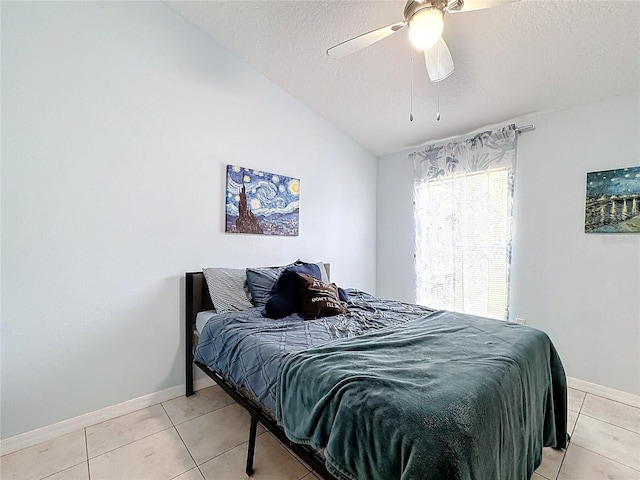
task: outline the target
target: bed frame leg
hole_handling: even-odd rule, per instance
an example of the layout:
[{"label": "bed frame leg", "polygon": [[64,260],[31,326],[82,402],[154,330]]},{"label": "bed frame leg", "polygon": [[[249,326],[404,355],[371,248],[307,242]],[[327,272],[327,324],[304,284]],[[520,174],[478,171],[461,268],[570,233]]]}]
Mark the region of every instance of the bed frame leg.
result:
[{"label": "bed frame leg", "polygon": [[194,274],[187,273],[185,280],[185,295],[186,299],[185,306],[185,395],[188,397],[194,394],[193,383],[193,358],[194,354],[193,349],[195,317],[194,307],[200,297],[195,296],[194,287]]},{"label": "bed frame leg", "polygon": [[255,448],[257,428],[258,420],[258,416],[256,413],[252,413],[251,416],[250,435],[249,437],[246,470],[246,474],[250,477],[254,474],[253,466]]},{"label": "bed frame leg", "polygon": [[[188,397],[194,394],[193,375],[193,354],[187,349],[186,361],[185,382],[185,395]],[[186,348],[192,348],[189,344]]]}]

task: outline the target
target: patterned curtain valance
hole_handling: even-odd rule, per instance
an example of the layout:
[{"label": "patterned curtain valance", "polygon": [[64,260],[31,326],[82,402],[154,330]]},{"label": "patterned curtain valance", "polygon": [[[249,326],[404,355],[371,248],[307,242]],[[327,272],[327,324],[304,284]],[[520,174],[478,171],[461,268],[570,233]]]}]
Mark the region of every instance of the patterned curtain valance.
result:
[{"label": "patterned curtain valance", "polygon": [[482,132],[468,139],[453,141],[442,144],[431,145],[420,151],[415,152],[409,155],[414,160],[416,183],[423,182],[458,174],[465,174],[500,167],[504,167],[512,170],[515,163],[515,152],[517,136],[515,125],[511,125],[498,130]]}]

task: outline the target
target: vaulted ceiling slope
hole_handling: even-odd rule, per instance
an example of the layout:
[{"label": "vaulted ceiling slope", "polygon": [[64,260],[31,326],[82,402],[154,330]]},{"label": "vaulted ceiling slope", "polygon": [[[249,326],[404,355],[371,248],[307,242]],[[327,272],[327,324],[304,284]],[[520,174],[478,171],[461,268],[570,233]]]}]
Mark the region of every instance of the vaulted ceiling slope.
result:
[{"label": "vaulted ceiling slope", "polygon": [[[439,83],[430,83],[420,52],[414,55],[413,76],[413,122],[409,121],[412,76],[410,43],[406,29],[358,52],[340,59],[331,59],[325,53],[327,48],[359,34],[402,20],[405,1],[311,1],[180,1],[167,4],[300,101],[310,107],[374,154],[380,155],[403,150],[427,141],[465,133],[481,127],[537,112],[559,110],[640,89],[640,1],[524,0],[495,8],[445,16],[444,34],[455,63],[455,70],[451,77]],[[438,101],[442,119],[437,122]]]}]

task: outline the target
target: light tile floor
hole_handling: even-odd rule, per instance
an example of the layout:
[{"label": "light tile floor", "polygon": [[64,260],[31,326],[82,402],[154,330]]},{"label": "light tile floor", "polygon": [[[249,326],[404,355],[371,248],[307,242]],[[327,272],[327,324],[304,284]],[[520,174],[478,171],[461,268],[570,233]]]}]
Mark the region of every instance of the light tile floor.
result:
[{"label": "light tile floor", "polygon": [[[0,479],[29,480],[33,479],[62,480],[171,480],[246,480],[245,469],[249,420],[248,414],[218,387],[214,386],[199,391],[192,397],[179,397],[54,439],[1,457],[0,462]],[[542,464],[533,476],[533,480],[640,480],[640,409],[569,388],[569,431],[573,439],[565,452],[545,447]],[[260,427],[256,447],[254,480],[318,480],[316,476],[285,447]]]}]

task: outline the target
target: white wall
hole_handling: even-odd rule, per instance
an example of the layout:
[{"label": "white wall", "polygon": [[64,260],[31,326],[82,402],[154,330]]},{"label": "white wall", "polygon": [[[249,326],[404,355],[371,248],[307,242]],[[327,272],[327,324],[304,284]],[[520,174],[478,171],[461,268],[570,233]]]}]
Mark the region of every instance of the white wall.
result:
[{"label": "white wall", "polygon": [[[536,130],[519,137],[515,193],[515,227],[512,271],[511,314],[548,333],[559,351],[569,376],[635,394],[640,394],[640,234],[584,234],[584,216],[587,172],[640,165],[640,95],[636,92],[571,109],[516,119],[518,125],[535,124]],[[413,168],[406,151],[378,158],[377,291],[379,296],[414,301],[412,188]]]},{"label": "white wall", "polygon": [[[332,278],[340,285],[375,291],[375,157],[159,2],[2,2],[2,418],[2,439],[183,383],[183,273],[207,266],[240,267],[288,263],[298,258],[331,261]],[[300,236],[291,238],[224,234],[224,172],[228,162],[301,178]]]}]

